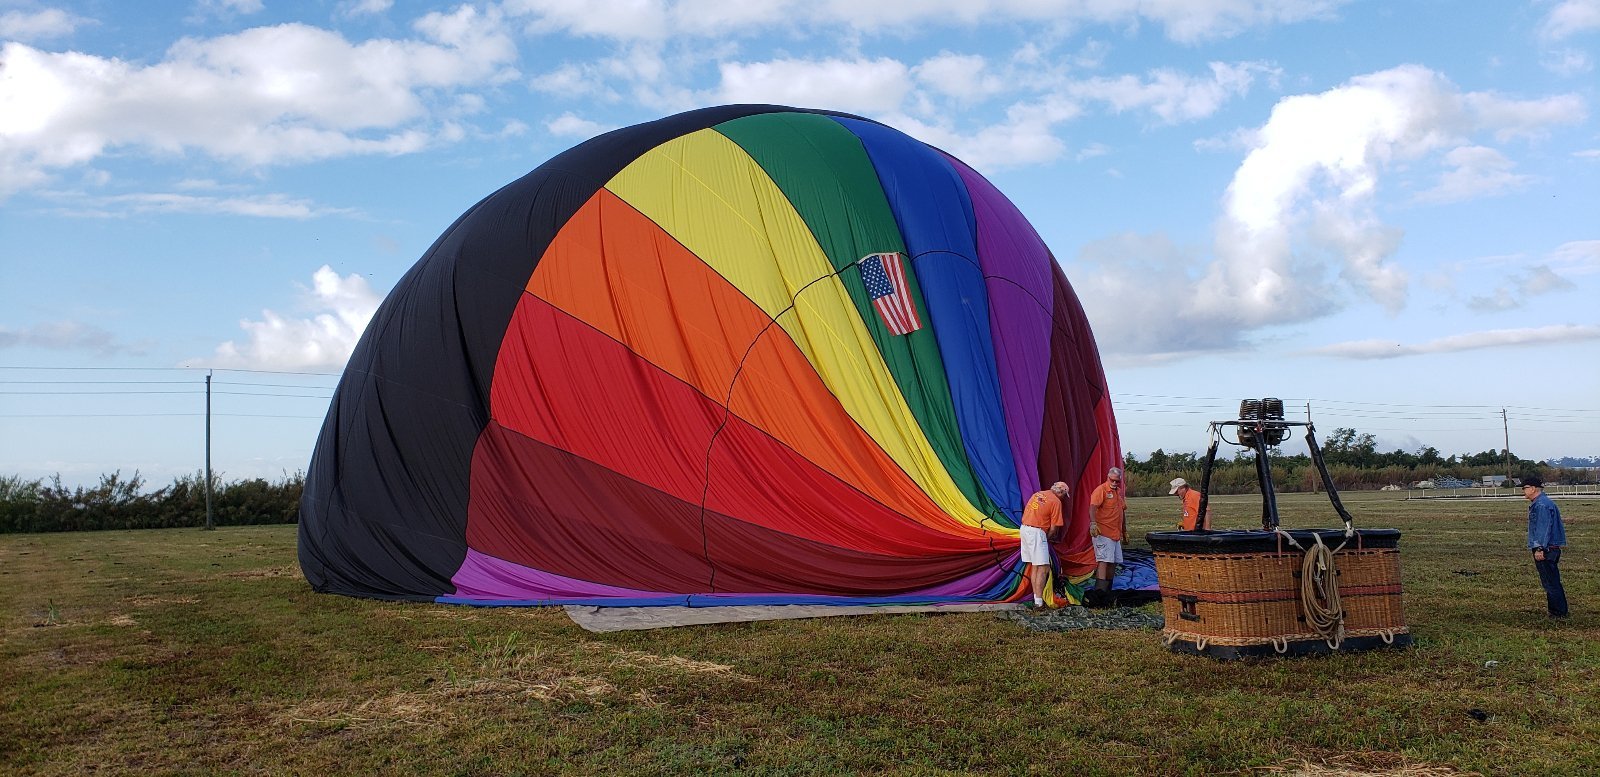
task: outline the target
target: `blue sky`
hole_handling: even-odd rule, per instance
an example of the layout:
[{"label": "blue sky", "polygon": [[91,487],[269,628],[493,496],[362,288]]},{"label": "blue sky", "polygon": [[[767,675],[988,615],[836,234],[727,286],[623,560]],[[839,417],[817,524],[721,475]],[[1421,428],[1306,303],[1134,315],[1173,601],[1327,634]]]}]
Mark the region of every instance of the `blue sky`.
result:
[{"label": "blue sky", "polygon": [[1375,434],[1384,450],[1432,445],[1448,454],[1501,448],[1505,407],[1513,450],[1523,457],[1600,454],[1600,79],[1600,0],[1481,3],[1312,0],[803,2],[520,1],[443,5],[383,0],[290,3],[253,0],[149,3],[0,1],[0,472],[91,482],[100,472],[137,470],[158,483],[204,465],[204,368],[214,368],[213,466],[227,477],[272,477],[305,468],[337,373],[375,305],[432,242],[471,203],[593,134],[705,105],[756,101],[841,110],[878,119],[966,159],[1013,199],[1046,239],[1084,302],[1101,345],[1127,451],[1202,449],[1207,420],[1231,417],[1239,397],[1280,396],[1327,432],[1340,425]]}]

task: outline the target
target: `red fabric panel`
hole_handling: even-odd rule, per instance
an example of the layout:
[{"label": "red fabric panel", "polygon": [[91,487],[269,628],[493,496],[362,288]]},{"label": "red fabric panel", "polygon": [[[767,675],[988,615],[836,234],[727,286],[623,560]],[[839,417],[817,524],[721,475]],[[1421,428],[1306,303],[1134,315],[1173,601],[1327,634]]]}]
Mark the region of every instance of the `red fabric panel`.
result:
[{"label": "red fabric panel", "polygon": [[[506,333],[491,393],[492,417],[507,428],[575,454],[689,503],[700,504],[704,495],[708,507],[747,522],[828,545],[888,556],[917,557],[990,549],[989,538],[951,535],[915,522],[873,500],[725,410],[692,387],[645,362],[616,341],[530,294],[519,306]],[[709,493],[705,488],[708,451],[711,463]],[[1015,539],[995,538],[997,546],[1015,545]],[[722,425],[714,451],[710,440]]]},{"label": "red fabric panel", "polygon": [[[492,423],[480,439],[473,458],[467,536],[470,546],[486,554],[553,573],[604,584],[675,593],[780,593],[842,595],[886,595],[913,591],[964,577],[1001,561],[1014,547],[991,551],[988,547],[925,559],[871,554],[805,540],[708,511],[606,468]],[[702,519],[706,540],[702,546]]]}]

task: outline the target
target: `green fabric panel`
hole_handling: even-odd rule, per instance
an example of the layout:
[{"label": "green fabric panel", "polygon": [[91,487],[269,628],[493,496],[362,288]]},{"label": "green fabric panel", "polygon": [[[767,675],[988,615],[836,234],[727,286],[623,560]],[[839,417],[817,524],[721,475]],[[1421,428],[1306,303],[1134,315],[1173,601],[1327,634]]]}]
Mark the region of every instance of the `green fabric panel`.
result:
[{"label": "green fabric panel", "polygon": [[712,127],[741,147],[767,172],[808,225],[864,321],[913,414],[950,477],[975,508],[1008,527],[1012,523],[988,498],[966,458],[941,358],[915,276],[907,258],[907,277],[923,328],[904,336],[891,335],[872,305],[853,263],[869,253],[896,251],[905,254],[906,247],[874,169],[856,136],[826,116],[800,113],[770,113],[736,119]]}]

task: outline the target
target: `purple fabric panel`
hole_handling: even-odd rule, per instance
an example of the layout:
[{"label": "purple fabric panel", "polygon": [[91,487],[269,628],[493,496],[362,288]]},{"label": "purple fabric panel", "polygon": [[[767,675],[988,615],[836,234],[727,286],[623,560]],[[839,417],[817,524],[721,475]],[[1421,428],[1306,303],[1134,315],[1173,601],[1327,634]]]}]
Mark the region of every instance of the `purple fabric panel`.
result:
[{"label": "purple fabric panel", "polygon": [[977,225],[979,262],[987,284],[991,333],[1004,333],[993,338],[996,365],[1009,441],[1021,492],[1026,496],[1045,486],[1035,481],[1050,360],[1050,339],[1054,297],[1052,281],[1053,258],[1040,237],[1015,206],[986,179],[957,159],[949,157],[969,192]]},{"label": "purple fabric panel", "polygon": [[1019,574],[1020,551],[1015,551],[1007,556],[1000,564],[987,566],[978,572],[960,579],[935,586],[910,592],[909,596],[924,596],[932,598],[951,597],[969,597],[987,592],[1003,599],[1004,591],[997,590],[1007,578]]},{"label": "purple fabric panel", "polygon": [[658,592],[637,590],[584,581],[528,567],[487,555],[469,547],[465,560],[451,580],[456,587],[455,597],[480,597],[494,599],[553,599],[611,597],[633,598],[659,595]]},{"label": "purple fabric panel", "polygon": [[[524,601],[617,599],[634,600],[685,597],[680,594],[671,595],[588,582],[539,570],[484,554],[469,548],[464,562],[451,580],[457,589],[449,600]],[[1020,556],[1019,552],[1011,552],[1000,564],[988,566],[977,572],[960,579],[899,595],[893,599],[912,600],[925,598],[929,600],[962,599],[986,595],[1002,599],[1006,591],[1000,587],[1008,577],[1016,575]],[[719,596],[694,595],[694,600],[704,606],[722,599],[728,604],[750,604],[749,597],[772,598],[770,593],[753,594],[729,593]],[[855,604],[851,597],[824,597],[842,604]]]}]

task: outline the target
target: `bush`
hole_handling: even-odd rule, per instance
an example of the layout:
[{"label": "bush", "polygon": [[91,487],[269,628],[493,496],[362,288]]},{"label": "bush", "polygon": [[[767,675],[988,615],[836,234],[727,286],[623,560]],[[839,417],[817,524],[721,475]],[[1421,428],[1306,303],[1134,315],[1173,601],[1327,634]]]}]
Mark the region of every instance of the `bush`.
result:
[{"label": "bush", "polygon": [[[49,480],[25,480],[18,476],[0,476],[0,533],[191,527],[206,525],[205,480],[203,473],[177,477],[171,485],[145,493],[145,482],[137,471],[125,479],[119,471],[101,477],[94,487],[65,487],[58,473]],[[274,482],[258,479],[224,482],[218,474],[212,480],[212,513],[215,526],[294,523],[297,519],[299,503],[304,484],[304,474],[298,472]]]}]

